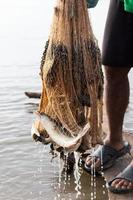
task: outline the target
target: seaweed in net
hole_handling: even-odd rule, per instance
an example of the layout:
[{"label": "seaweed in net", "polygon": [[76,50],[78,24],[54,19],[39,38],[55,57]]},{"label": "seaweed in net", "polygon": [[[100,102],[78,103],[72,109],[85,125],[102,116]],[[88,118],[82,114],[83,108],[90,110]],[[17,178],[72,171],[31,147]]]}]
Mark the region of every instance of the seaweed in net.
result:
[{"label": "seaweed in net", "polygon": [[43,66],[44,66],[46,55],[49,43],[49,39],[48,42],[47,40],[44,48],[44,51],[41,59],[40,70],[40,76],[42,77]]}]

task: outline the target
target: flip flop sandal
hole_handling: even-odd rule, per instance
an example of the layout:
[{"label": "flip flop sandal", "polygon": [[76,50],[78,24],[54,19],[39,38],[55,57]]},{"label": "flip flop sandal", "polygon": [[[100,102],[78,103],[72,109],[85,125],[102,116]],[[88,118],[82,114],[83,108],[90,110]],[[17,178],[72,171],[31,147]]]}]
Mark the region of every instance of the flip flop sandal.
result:
[{"label": "flip flop sandal", "polygon": [[105,185],[107,185],[107,189],[108,189],[112,192],[118,194],[122,194],[129,193],[133,192],[133,189],[121,188],[116,188],[112,186],[111,186],[113,182],[114,181],[118,179],[125,180],[126,180],[133,183],[133,166],[129,165],[125,170],[112,180]]},{"label": "flip flop sandal", "polygon": [[[129,143],[128,142],[124,142],[124,147],[122,149],[118,150],[117,150],[112,147],[108,145],[102,145],[101,147],[101,145],[90,155],[87,157],[94,158],[95,158],[95,163],[98,158],[101,160],[102,160],[101,165],[99,168],[95,169],[95,172],[99,174],[101,173],[101,171],[105,170],[113,166],[118,158],[123,156],[127,153],[130,153],[131,147]],[[88,173],[92,173],[91,172],[93,168],[89,164],[88,166],[85,162],[84,167],[85,171],[87,171]]]}]

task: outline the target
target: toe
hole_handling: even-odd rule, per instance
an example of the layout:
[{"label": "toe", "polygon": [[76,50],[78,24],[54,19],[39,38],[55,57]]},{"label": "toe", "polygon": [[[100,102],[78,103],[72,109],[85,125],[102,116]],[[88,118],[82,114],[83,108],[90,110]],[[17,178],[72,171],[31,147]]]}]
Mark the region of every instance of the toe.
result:
[{"label": "toe", "polygon": [[100,159],[95,157],[88,157],[86,160],[86,165],[89,167],[97,169],[99,168],[101,163],[100,164]]},{"label": "toe", "polygon": [[133,189],[133,183],[130,182],[126,180],[121,179],[117,179],[113,181],[111,185],[111,186],[116,188],[117,189]]},{"label": "toe", "polygon": [[119,185],[120,180],[121,179],[117,179],[113,181],[111,185],[113,187],[115,187],[118,183]]},{"label": "toe", "polygon": [[93,164],[97,159],[95,158],[97,157],[89,156],[86,158],[86,164],[89,165]]},{"label": "toe", "polygon": [[97,160],[93,162],[93,165],[95,169],[97,169],[101,166],[101,162],[99,158],[97,158]]},{"label": "toe", "polygon": [[87,165],[89,161],[90,162],[92,158],[93,157],[88,156],[86,159],[86,163]]},{"label": "toe", "polygon": [[129,185],[129,181],[125,180],[123,185],[127,187]]},{"label": "toe", "polygon": [[127,189],[133,189],[133,183],[129,182],[128,187],[127,185]]},{"label": "toe", "polygon": [[118,180],[120,181],[116,184],[116,188],[122,188],[127,186],[124,186],[124,180]]},{"label": "toe", "polygon": [[87,166],[91,166],[92,164],[92,158],[90,157],[88,157],[85,162]]}]

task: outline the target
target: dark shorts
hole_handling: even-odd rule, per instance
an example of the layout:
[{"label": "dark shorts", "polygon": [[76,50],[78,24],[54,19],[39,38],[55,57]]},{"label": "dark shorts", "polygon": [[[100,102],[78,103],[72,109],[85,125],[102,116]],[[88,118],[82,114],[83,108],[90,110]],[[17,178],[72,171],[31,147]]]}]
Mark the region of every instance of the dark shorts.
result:
[{"label": "dark shorts", "polygon": [[123,2],[120,2],[120,0],[110,0],[110,4],[106,23],[103,41],[102,54],[102,61],[103,65],[105,65],[113,67],[133,67],[133,13],[125,12]]}]

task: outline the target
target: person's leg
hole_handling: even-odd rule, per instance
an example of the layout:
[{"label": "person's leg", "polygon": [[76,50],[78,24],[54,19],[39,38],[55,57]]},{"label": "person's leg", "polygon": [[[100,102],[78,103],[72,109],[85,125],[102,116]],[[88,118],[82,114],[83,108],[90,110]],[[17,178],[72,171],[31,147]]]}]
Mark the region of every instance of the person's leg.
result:
[{"label": "person's leg", "polygon": [[[105,142],[117,149],[121,148],[123,144],[122,131],[123,122],[124,116],[129,100],[129,86],[128,73],[130,70],[130,68],[119,68],[115,69],[111,67],[106,66],[105,69],[105,95],[105,102],[107,113],[108,120],[109,132],[107,140]],[[126,188],[133,189],[133,184],[128,181],[117,179],[112,184],[113,187],[119,188],[123,187]],[[130,164],[133,165],[133,162]]]},{"label": "person's leg", "polygon": [[[122,134],[122,128],[124,116],[129,100],[129,88],[128,73],[130,70],[130,68],[119,68],[114,70],[113,68],[109,67],[105,67],[105,75],[106,79],[105,88],[105,101],[108,119],[109,133],[107,140],[104,142],[111,145],[117,149],[121,148],[122,146],[123,141]],[[128,181],[118,179],[114,181],[113,180],[112,186],[116,187],[117,188],[124,188],[133,189],[133,184]],[[133,165],[133,162],[131,162],[131,165]]]},{"label": "person's leg", "polygon": [[[132,55],[133,49],[133,13],[125,12],[123,2],[118,0],[111,0],[110,3],[104,34],[103,40],[102,53],[102,63],[105,67],[105,76],[106,80],[105,87],[105,94],[106,92],[105,102],[107,111],[109,131],[108,136],[106,139],[105,143],[110,145],[118,150],[123,146],[122,128],[124,116],[128,104],[129,98],[129,91],[128,72],[130,71],[130,67],[127,68],[127,66],[133,66],[133,59]],[[133,187],[133,184],[128,181],[121,180],[112,181],[112,185],[116,186],[125,187]],[[96,161],[96,168],[100,164],[99,160]],[[92,158],[88,159],[88,163],[92,164]],[[108,67],[112,65],[114,67]],[[130,164],[133,165],[133,162]]]},{"label": "person's leg", "polygon": [[106,139],[105,143],[108,143],[115,148],[119,150],[120,149],[121,149],[123,145],[122,130],[124,116],[129,100],[129,88],[128,73],[130,70],[130,68],[123,68],[118,67],[114,69],[114,67],[105,66],[105,103],[107,114],[109,131],[108,136]]},{"label": "person's leg", "polygon": [[[122,148],[123,146],[122,128],[123,124],[124,116],[129,100],[129,86],[128,73],[130,70],[130,68],[117,68],[105,66],[105,106],[106,106],[108,122],[109,132],[104,142],[109,145],[118,150]],[[113,186],[118,187],[124,187],[133,188],[133,183],[128,182],[123,180],[118,179],[112,183]],[[93,161],[91,157],[87,157],[89,158],[85,161],[88,166],[93,164]],[[96,168],[98,168],[101,163],[100,158],[96,160]],[[133,161],[131,164],[133,165]]]}]

